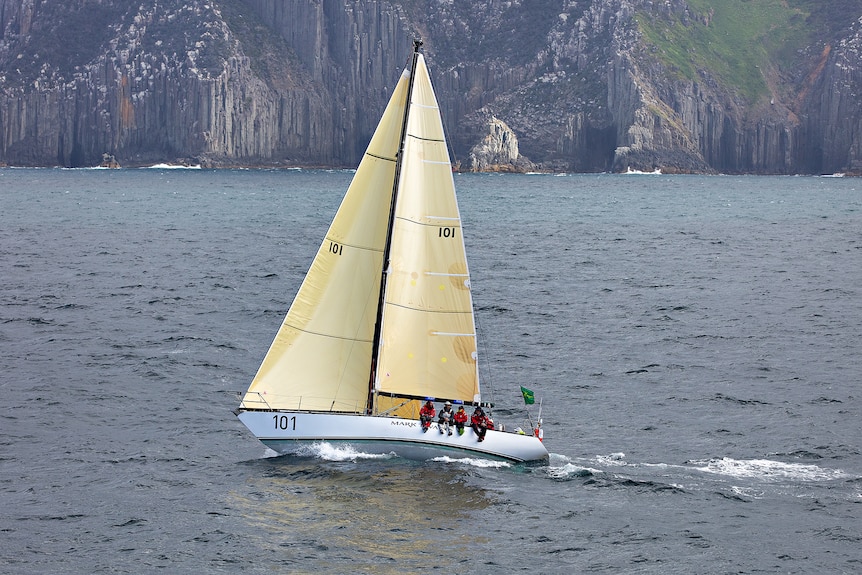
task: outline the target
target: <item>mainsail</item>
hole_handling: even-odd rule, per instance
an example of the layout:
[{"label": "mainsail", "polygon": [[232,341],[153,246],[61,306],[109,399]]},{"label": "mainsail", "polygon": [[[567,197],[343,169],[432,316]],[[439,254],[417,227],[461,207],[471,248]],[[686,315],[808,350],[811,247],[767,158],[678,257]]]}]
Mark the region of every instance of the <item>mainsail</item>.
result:
[{"label": "mainsail", "polygon": [[[402,404],[401,398],[432,397],[471,402],[480,400],[474,322],[467,264],[451,166],[437,102],[422,54],[415,52],[412,77],[409,69],[403,73],[336,215],[302,285],[243,400],[241,408],[366,413],[374,408],[382,410]],[[385,276],[383,306],[380,310],[381,280]],[[386,398],[379,406],[372,400],[377,393]],[[393,413],[405,414],[404,405]]]},{"label": "mainsail", "polygon": [[479,401],[475,329],[467,263],[451,166],[437,102],[422,54],[417,59],[406,131],[392,237],[392,244],[387,278],[376,388],[379,392],[470,401]]}]

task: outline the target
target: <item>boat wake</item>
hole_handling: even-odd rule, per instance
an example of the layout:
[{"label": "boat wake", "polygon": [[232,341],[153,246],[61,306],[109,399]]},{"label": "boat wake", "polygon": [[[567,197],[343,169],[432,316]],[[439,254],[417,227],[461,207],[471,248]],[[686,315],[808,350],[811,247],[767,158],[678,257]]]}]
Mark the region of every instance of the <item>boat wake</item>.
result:
[{"label": "boat wake", "polygon": [[480,468],[508,468],[512,466],[510,463],[506,462],[467,457],[461,458],[455,458],[446,456],[432,458],[430,461],[459,464]]},{"label": "boat wake", "polygon": [[602,473],[601,470],[586,466],[580,462],[576,462],[566,456],[558,454],[551,453],[548,467],[547,472],[548,477],[557,481],[566,481],[574,479],[588,477]]},{"label": "boat wake", "polygon": [[386,454],[379,454],[367,453],[356,449],[350,445],[334,445],[325,441],[321,441],[308,445],[303,445],[299,446],[294,450],[287,453],[279,453],[274,450],[267,448],[264,458],[280,457],[286,455],[297,457],[304,457],[313,458],[329,461],[385,460],[397,457],[394,453]]},{"label": "boat wake", "polygon": [[326,442],[318,442],[302,448],[299,454],[318,458],[329,461],[346,461],[369,460],[384,460],[396,457],[394,454],[377,454],[367,453],[356,449],[350,445],[336,445]]},{"label": "boat wake", "polygon": [[810,482],[827,481],[849,477],[845,472],[839,469],[827,469],[814,465],[767,460],[763,459],[737,460],[725,457],[698,461],[694,460],[687,463],[699,471],[739,478],[752,478],[766,481],[791,480]]},{"label": "boat wake", "polygon": [[547,468],[548,477],[557,481],[566,481],[580,478],[595,477],[611,477],[628,481],[633,478],[654,477],[661,477],[667,480],[673,478],[668,485],[678,487],[683,483],[697,482],[691,472],[740,480],[752,480],[758,484],[790,482],[811,483],[846,479],[855,477],[840,469],[830,469],[811,464],[793,463],[763,459],[738,460],[726,457],[701,460],[690,460],[682,464],[628,462],[623,453],[613,453],[606,455],[599,455],[589,459],[578,460],[555,454],[551,454],[550,464]]},{"label": "boat wake", "polygon": [[[350,445],[334,445],[324,441],[309,445],[299,446],[288,454],[282,454],[268,448],[262,458],[271,458],[289,455],[296,457],[305,457],[331,461],[385,460],[399,458],[395,453],[383,454],[367,453],[357,449]],[[481,458],[441,456],[429,459],[429,461],[469,466],[479,468],[503,469],[513,467],[510,462],[491,460]]]}]

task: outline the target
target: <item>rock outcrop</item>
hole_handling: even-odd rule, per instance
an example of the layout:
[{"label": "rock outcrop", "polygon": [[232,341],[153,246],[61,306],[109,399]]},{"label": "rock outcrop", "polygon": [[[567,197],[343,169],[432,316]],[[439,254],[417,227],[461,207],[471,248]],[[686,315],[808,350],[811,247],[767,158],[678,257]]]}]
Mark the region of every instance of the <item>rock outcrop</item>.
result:
[{"label": "rock outcrop", "polygon": [[0,0],[0,165],[98,165],[106,152],[124,166],[158,162],[193,162],[208,165],[356,165],[417,36],[423,37],[456,161],[462,168],[484,170],[623,171],[793,173],[862,173],[862,8],[856,0],[793,0],[772,16],[771,28],[798,26],[774,41],[763,37],[762,58],[723,39],[744,27],[725,1],[700,11],[683,0],[486,0],[482,2],[365,0],[143,0],[133,5],[115,0]]},{"label": "rock outcrop", "polygon": [[469,156],[470,160],[469,171],[476,172],[525,172],[534,168],[533,164],[526,158],[520,155],[519,150],[517,136],[504,122],[495,117],[491,117],[488,121],[488,134],[470,150]]}]

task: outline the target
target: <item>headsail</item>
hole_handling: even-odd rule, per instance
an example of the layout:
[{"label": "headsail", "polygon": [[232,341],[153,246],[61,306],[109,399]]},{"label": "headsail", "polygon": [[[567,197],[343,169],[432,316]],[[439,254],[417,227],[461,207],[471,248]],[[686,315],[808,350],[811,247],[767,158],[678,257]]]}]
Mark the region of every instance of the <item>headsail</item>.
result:
[{"label": "headsail", "polygon": [[450,160],[438,106],[424,58],[419,53],[416,60],[399,181],[382,320],[382,332],[375,386],[379,392],[399,395],[480,401],[476,354],[476,337],[468,270]]},{"label": "headsail", "polygon": [[292,409],[363,413],[366,408],[373,352],[372,342],[379,298],[383,254],[391,202],[392,186],[407,97],[409,74],[405,72],[399,81],[337,213],[287,314],[242,403],[243,408]]}]

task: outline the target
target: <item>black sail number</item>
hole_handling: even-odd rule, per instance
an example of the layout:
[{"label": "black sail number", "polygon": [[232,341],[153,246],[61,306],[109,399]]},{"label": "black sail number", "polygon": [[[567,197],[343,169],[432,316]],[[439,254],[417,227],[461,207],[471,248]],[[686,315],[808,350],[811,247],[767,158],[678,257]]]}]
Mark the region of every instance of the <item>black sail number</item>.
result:
[{"label": "black sail number", "polygon": [[275,429],[285,430],[289,430],[296,431],[296,416],[278,415],[273,415]]},{"label": "black sail number", "polygon": [[335,242],[329,241],[329,252],[336,255],[342,255],[343,251],[343,245]]},{"label": "black sail number", "polygon": [[454,238],[456,234],[456,227],[440,227],[438,231],[438,237],[443,238]]}]

